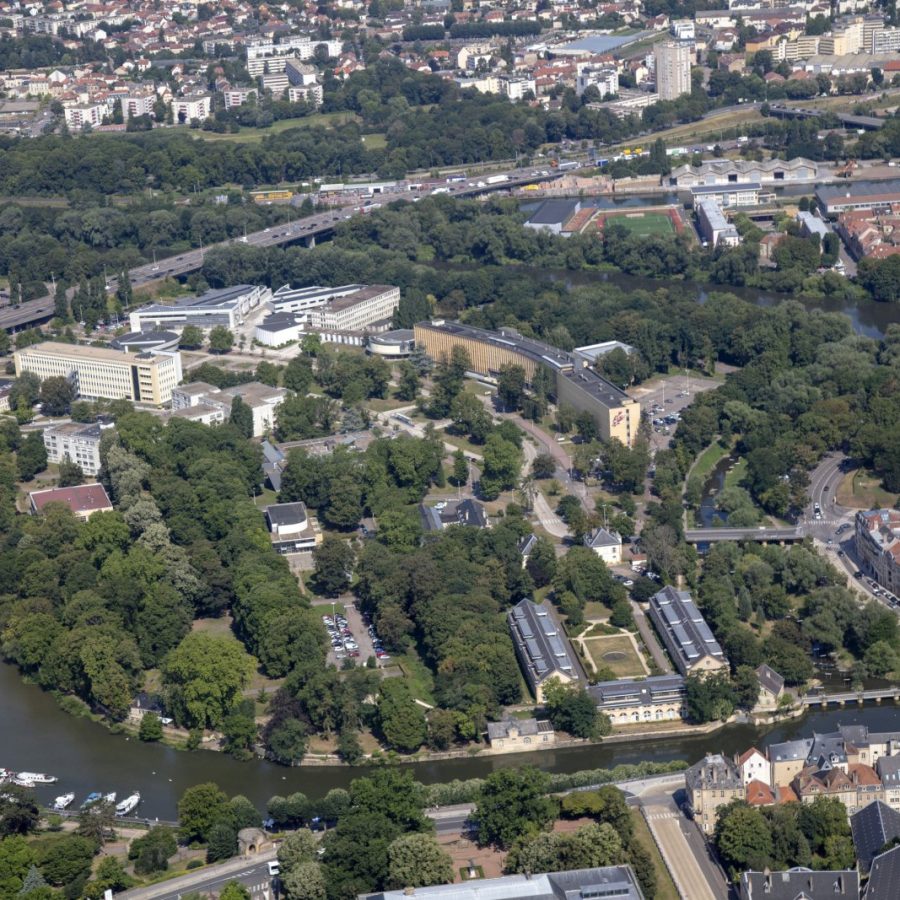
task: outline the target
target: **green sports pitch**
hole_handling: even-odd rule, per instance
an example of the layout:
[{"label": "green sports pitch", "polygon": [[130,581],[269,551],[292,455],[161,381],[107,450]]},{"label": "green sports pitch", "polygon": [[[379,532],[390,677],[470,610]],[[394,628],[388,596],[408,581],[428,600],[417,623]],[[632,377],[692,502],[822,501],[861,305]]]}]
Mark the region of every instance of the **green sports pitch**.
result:
[{"label": "green sports pitch", "polygon": [[610,213],[603,217],[602,228],[612,223],[622,226],[632,233],[638,236],[673,236],[676,232],[675,226],[670,215],[662,212],[628,213]]}]

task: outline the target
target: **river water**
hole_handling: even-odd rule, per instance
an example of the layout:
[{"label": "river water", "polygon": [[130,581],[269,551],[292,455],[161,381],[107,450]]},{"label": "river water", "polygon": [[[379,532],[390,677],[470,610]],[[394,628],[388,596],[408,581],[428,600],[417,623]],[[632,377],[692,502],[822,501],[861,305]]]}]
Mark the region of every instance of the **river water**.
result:
[{"label": "river water", "polygon": [[[230,795],[245,794],[261,809],[272,795],[301,791],[315,799],[335,787],[347,787],[351,780],[371,770],[351,767],[303,767],[288,769],[260,760],[238,762],[220,753],[201,751],[190,753],[113,734],[91,720],[75,718],[62,711],[50,695],[22,681],[14,667],[0,663],[0,766],[17,770],[41,771],[57,775],[60,783],[36,790],[45,802],[66,791],[76,792],[76,804],[91,791],[117,791],[120,797],[136,789],[142,793],[141,816],[174,819],[177,801],[185,789],[200,782],[215,781]],[[552,772],[567,772],[646,760],[663,761],[681,758],[693,763],[708,751],[730,753],[818,731],[834,730],[838,724],[866,724],[874,730],[900,730],[900,711],[892,705],[810,712],[804,719],[787,722],[767,731],[744,725],[731,725],[712,735],[664,740],[636,740],[624,743],[494,757],[480,757],[420,763],[410,766],[415,778],[425,783],[485,776],[495,768],[528,763]]]}]

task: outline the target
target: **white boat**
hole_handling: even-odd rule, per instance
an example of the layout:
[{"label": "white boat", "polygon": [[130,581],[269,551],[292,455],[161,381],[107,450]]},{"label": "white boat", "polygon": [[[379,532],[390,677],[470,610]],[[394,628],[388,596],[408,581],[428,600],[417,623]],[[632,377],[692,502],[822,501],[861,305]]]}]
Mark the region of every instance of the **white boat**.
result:
[{"label": "white boat", "polygon": [[103,795],[103,800],[105,803],[114,804],[116,801],[117,796],[116,792],[111,792]]},{"label": "white boat", "polygon": [[57,777],[41,773],[23,772],[19,772],[14,779],[17,784],[26,782],[31,785],[38,784],[50,784],[58,781]]},{"label": "white boat", "polygon": [[121,816],[126,816],[133,812],[139,804],[141,800],[141,796],[139,792],[136,791],[117,804],[116,809],[116,815]]},{"label": "white boat", "polygon": [[75,794],[70,792],[56,798],[53,803],[53,808],[56,810],[65,810],[72,804],[75,798]]}]

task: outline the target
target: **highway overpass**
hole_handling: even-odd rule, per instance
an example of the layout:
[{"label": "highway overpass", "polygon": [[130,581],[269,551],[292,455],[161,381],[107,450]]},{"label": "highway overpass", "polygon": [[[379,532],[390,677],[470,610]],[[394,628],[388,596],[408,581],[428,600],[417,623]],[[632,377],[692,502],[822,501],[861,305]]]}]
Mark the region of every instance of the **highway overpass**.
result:
[{"label": "highway overpass", "polygon": [[[333,209],[292,222],[280,224],[237,238],[195,249],[182,254],[139,266],[129,270],[129,276],[133,287],[140,287],[167,277],[179,277],[202,268],[204,254],[210,250],[242,244],[258,247],[280,246],[300,241],[311,243],[316,237],[332,232],[339,223],[349,220],[359,213],[345,209]],[[461,182],[452,182],[440,185],[441,192],[454,197],[470,197],[554,179],[559,175],[554,169],[531,168],[515,169],[491,175],[476,176]],[[45,323],[54,316],[54,300],[48,295],[43,297],[0,310],[0,328],[12,332]],[[411,202],[430,194],[420,189],[407,189],[376,195],[382,205],[397,201]],[[116,278],[107,281],[108,290],[114,291],[117,286]],[[353,204],[359,204],[359,199],[352,199]],[[494,180],[502,176],[506,179],[501,181]],[[429,185],[434,193],[432,180]]]},{"label": "highway overpass", "polygon": [[812,118],[819,118],[827,114],[833,115],[844,127],[852,129],[879,130],[884,126],[885,119],[872,116],[866,116],[843,113],[832,113],[828,110],[805,107],[792,107],[776,104],[770,104],[769,109],[770,115],[780,118],[795,118],[799,119]]},{"label": "highway overpass", "polygon": [[791,542],[804,540],[805,530],[800,527],[762,527],[740,528],[720,527],[722,528],[701,528],[685,530],[685,540],[689,543],[710,543],[726,541],[737,542],[743,541],[768,542]]}]

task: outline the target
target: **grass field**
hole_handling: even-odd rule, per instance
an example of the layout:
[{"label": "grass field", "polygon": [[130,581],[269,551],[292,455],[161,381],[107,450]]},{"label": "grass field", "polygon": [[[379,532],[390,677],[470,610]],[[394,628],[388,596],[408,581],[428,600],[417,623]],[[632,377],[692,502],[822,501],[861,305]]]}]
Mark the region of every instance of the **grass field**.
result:
[{"label": "grass field", "polygon": [[647,671],[638,655],[630,638],[623,636],[588,637],[584,641],[584,645],[588,652],[594,665],[598,669],[607,667],[613,671],[618,678],[637,677],[646,675]]},{"label": "grass field", "polygon": [[892,507],[897,499],[896,495],[885,491],[881,486],[881,480],[866,469],[858,469],[845,475],[837,490],[837,502],[843,506],[862,509],[870,509],[875,507],[888,508]]},{"label": "grass field", "polygon": [[630,213],[612,214],[605,216],[604,227],[612,223],[623,227],[633,234],[640,237],[653,236],[671,236],[675,234],[675,229],[670,217],[661,213],[646,212],[638,214]]},{"label": "grass field", "polygon": [[[291,129],[340,125],[357,119],[354,114],[338,112],[336,113],[322,113],[300,118],[279,120],[267,128],[242,128],[238,133],[217,133],[200,129],[192,129],[186,126],[176,126],[175,130],[183,131],[197,139],[214,142],[228,141],[236,143],[257,143],[267,136],[277,134]],[[379,147],[378,140],[384,141],[384,135],[375,134],[367,136],[366,144],[371,149]]]}]

